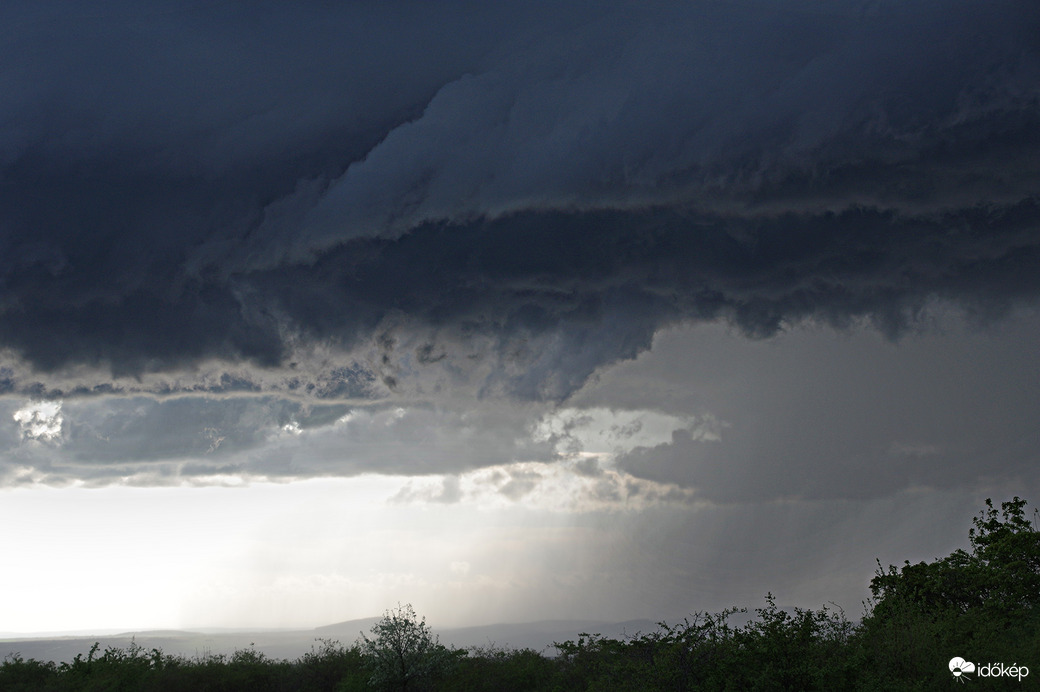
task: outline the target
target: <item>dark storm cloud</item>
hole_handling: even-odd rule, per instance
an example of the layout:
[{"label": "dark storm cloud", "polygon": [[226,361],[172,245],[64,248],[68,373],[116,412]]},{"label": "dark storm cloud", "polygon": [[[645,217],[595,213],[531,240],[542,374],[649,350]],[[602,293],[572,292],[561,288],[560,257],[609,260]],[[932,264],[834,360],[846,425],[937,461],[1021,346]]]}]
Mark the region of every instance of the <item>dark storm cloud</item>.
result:
[{"label": "dark storm cloud", "polygon": [[768,342],[744,340],[714,325],[660,337],[655,343],[653,356],[606,373],[598,384],[584,389],[573,402],[576,406],[595,406],[607,401],[620,408],[638,409],[645,406],[689,412],[709,412],[717,419],[711,435],[700,434],[696,427],[674,429],[669,439],[623,451],[615,460],[618,468],[634,476],[693,490],[699,499],[721,502],[760,502],[782,500],[861,500],[886,497],[909,488],[956,489],[985,487],[1000,483],[1028,488],[1036,486],[1038,453],[1034,431],[1040,406],[1040,374],[1034,348],[1040,337],[1040,320],[1035,312],[989,330],[969,329],[950,320],[939,330],[905,335],[897,347],[862,329],[846,333],[801,329]]},{"label": "dark storm cloud", "polygon": [[[267,7],[110,3],[90,12],[71,5],[6,4],[3,14],[0,126],[0,342],[41,372],[5,376],[6,388],[24,393],[37,380],[43,394],[77,365],[100,366],[127,378],[185,370],[215,360],[288,370],[309,347],[372,352],[325,369],[356,368],[357,377],[335,398],[408,390],[410,377],[434,368],[448,378],[479,371],[478,391],[560,400],[580,386],[597,367],[645,351],[658,328],[677,321],[729,319],[754,336],[810,317],[841,325],[866,317],[890,334],[899,332],[935,296],[988,315],[1036,298],[1040,277],[1040,20],[1029,2],[785,3],[556,3],[550,11],[527,3],[396,3]],[[300,393],[315,397],[315,373],[301,366]],[[253,372],[232,388],[264,390]]]}]

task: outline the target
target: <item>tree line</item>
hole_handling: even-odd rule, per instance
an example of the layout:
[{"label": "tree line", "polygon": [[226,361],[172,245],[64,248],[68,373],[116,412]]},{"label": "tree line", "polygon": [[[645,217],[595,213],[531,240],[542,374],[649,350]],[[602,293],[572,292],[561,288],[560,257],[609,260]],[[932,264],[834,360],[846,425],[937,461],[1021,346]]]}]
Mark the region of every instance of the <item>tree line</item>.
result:
[{"label": "tree line", "polygon": [[1027,518],[1024,501],[1016,497],[996,508],[989,499],[968,533],[969,547],[933,561],[877,568],[861,622],[852,624],[840,608],[783,610],[770,593],[743,625],[730,624],[745,608],[695,614],[676,624],[661,623],[656,631],[617,640],[590,633],[556,644],[550,652],[489,646],[469,649],[446,648],[408,604],[387,611],[368,634],[349,645],[319,639],[310,652],[293,661],[272,659],[252,649],[189,659],[138,646],[101,648],[97,644],[70,662],[58,664],[9,654],[0,666],[0,691],[239,691],[422,691],[727,690],[932,690],[967,681],[984,681],[986,689],[1031,689],[1040,677],[1040,534],[1036,510]]}]

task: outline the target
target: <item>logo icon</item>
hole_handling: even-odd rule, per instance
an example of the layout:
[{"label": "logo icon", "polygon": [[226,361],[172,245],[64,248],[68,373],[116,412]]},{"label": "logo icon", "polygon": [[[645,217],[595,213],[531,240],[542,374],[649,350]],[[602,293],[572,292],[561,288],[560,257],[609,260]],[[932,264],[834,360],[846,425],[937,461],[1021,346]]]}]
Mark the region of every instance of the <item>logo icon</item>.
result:
[{"label": "logo icon", "polygon": [[960,657],[954,657],[949,662],[949,669],[954,677],[960,682],[970,678],[962,677],[969,673],[973,673],[977,670],[974,663],[967,661]]}]

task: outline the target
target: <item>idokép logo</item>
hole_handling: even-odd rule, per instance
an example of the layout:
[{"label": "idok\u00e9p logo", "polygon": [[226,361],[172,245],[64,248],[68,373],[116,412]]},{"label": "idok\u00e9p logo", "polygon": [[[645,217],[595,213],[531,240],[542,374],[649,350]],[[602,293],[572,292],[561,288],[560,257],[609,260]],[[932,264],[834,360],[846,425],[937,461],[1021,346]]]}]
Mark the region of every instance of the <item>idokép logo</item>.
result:
[{"label": "idok\u00e9p logo", "polygon": [[976,673],[979,678],[996,677],[1008,677],[1017,678],[1019,682],[1030,674],[1027,666],[1018,666],[1017,663],[1008,666],[1002,663],[994,663],[976,664],[959,657],[955,657],[949,660],[948,667],[954,678],[961,682],[967,679],[971,679],[968,674]]}]

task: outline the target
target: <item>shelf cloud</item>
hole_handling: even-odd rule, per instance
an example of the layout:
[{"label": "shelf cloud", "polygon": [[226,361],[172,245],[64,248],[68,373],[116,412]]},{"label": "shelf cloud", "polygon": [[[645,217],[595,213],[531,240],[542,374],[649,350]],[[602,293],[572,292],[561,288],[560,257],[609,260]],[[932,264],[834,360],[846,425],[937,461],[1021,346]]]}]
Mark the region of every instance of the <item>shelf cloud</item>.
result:
[{"label": "shelf cloud", "polygon": [[[934,298],[989,316],[1037,297],[1040,166],[1040,28],[1028,2],[789,4],[751,2],[691,4],[568,3],[549,16],[526,4],[312,5],[248,16],[239,8],[110,3],[104,11],[52,12],[28,3],[5,8],[7,55],[0,155],[3,168],[0,338],[9,355],[7,391],[71,394],[157,373],[188,373],[211,361],[246,368],[242,389],[264,388],[257,380],[302,361],[311,348],[385,351],[374,358],[357,357],[353,395],[365,395],[364,378],[393,389],[406,371],[473,361],[495,362],[477,388],[527,399],[563,400],[601,366],[644,352],[657,329],[682,322],[725,319],[751,336],[766,336],[809,318],[840,326],[865,318],[895,336]],[[76,368],[96,369],[102,376],[65,379]],[[407,355],[392,348],[415,341]]]},{"label": "shelf cloud", "polygon": [[396,601],[456,624],[559,617],[620,621],[756,603],[769,590],[781,605],[859,604],[876,561],[928,558],[953,549],[983,498],[1037,497],[1040,403],[1040,17],[1035,0],[647,0],[295,2],[7,1],[0,8],[0,512],[13,541],[0,592],[19,595],[8,628],[239,626],[311,626],[374,615]]}]

